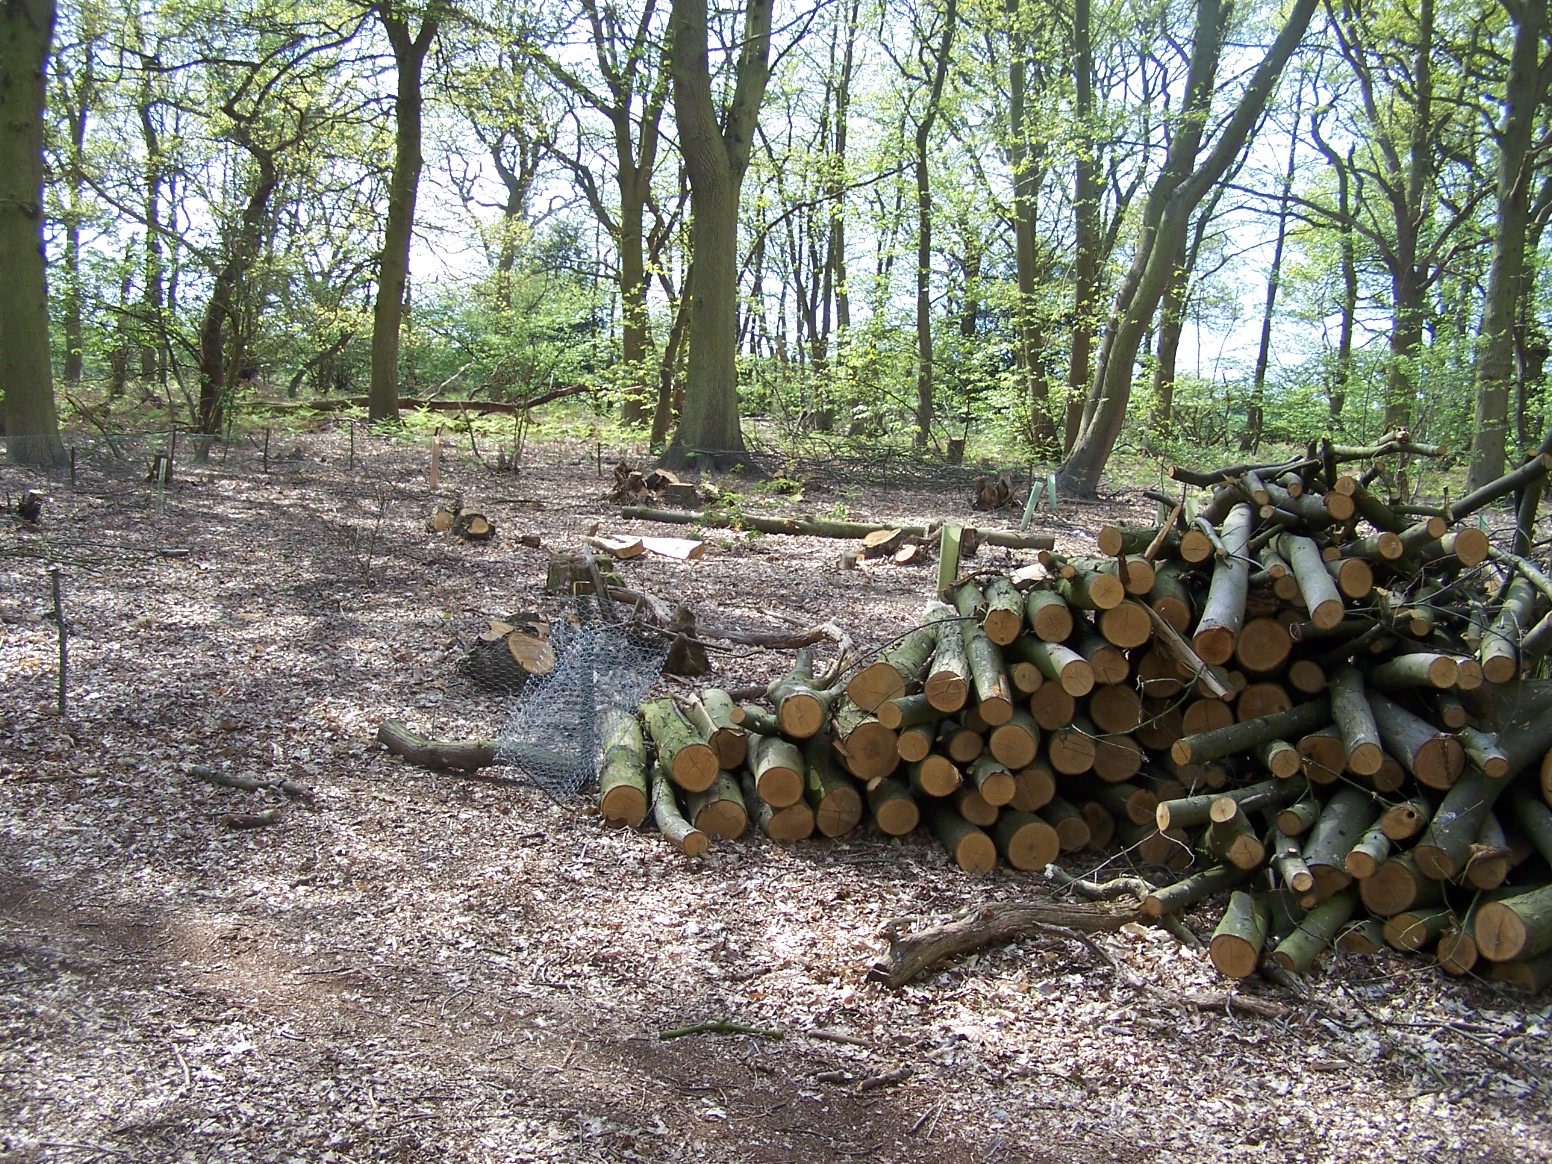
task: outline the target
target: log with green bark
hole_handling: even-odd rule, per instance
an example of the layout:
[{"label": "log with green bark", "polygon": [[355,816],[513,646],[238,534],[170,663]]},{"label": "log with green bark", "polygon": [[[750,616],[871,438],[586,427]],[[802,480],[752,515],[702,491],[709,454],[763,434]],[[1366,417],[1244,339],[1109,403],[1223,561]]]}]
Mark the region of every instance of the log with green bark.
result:
[{"label": "log with green bark", "polygon": [[752,737],[749,758],[749,765],[759,799],[777,809],[784,808],[797,803],[803,798],[805,764],[801,750],[795,744],[781,737],[759,735]]},{"label": "log with green bark", "polygon": [[1006,575],[996,574],[987,579],[983,592],[985,606],[982,618],[982,628],[987,637],[1000,648],[1007,645],[1020,635],[1024,622],[1025,599]]},{"label": "log with green bark", "polygon": [[836,771],[833,765],[831,742],[827,734],[821,734],[809,739],[804,748],[805,774],[805,796],[815,815],[816,829],[827,838],[847,834],[860,823],[863,812],[862,796],[854,782]]},{"label": "log with green bark", "polygon": [[1480,769],[1490,778],[1498,779],[1507,775],[1510,764],[1509,758],[1499,746],[1496,733],[1484,732],[1468,726],[1460,728],[1456,733],[1456,737],[1463,748],[1467,761]]},{"label": "log with green bark", "polygon": [[660,763],[665,766],[674,783],[688,792],[701,792],[711,787],[720,770],[717,754],[682,714],[670,698],[662,698],[643,703],[639,709],[642,719],[655,746]]},{"label": "log with green bark", "polygon": [[1381,817],[1370,826],[1344,857],[1344,869],[1353,879],[1362,880],[1373,876],[1390,855],[1392,843],[1384,830]]},{"label": "log with green bark", "polygon": [[930,754],[922,760],[910,763],[906,766],[906,779],[915,793],[927,797],[945,797],[954,793],[962,784],[962,775],[959,769],[948,757],[937,754]]},{"label": "log with green bark", "polygon": [[1532,959],[1552,951],[1552,884],[1484,904],[1475,913],[1473,933],[1480,956],[1495,962]]},{"label": "log with green bark", "polygon": [[[705,528],[739,528],[770,534],[845,539],[860,539],[871,533],[898,530],[906,537],[924,538],[936,533],[939,527],[884,523],[867,523],[822,519],[810,516],[786,518],[707,510],[699,512],[667,510],[638,506],[625,506],[620,510],[623,519],[699,526]],[[976,537],[980,544],[1013,549],[1049,550],[1054,548],[1055,536],[1048,534],[1030,534],[1013,531],[976,529]]]},{"label": "log with green bark", "polygon": [[1385,751],[1395,758],[1425,786],[1436,789],[1448,789],[1459,776],[1464,766],[1464,751],[1455,739],[1376,691],[1368,691],[1367,699]]},{"label": "log with green bark", "polygon": [[1433,813],[1433,804],[1425,797],[1416,795],[1403,802],[1389,806],[1381,814],[1378,824],[1388,839],[1397,843],[1409,840],[1424,830]]},{"label": "log with green bark", "polygon": [[1247,871],[1230,866],[1221,865],[1205,869],[1169,886],[1159,888],[1143,898],[1141,905],[1143,913],[1150,917],[1157,918],[1169,913],[1179,912],[1223,890],[1237,885],[1248,876]]},{"label": "log with green bark", "polygon": [[1092,831],[1086,819],[1078,808],[1063,797],[1056,796],[1040,811],[1040,815],[1056,832],[1061,850],[1065,852],[1074,852],[1087,848],[1092,839]]},{"label": "log with green bark", "polygon": [[1268,851],[1272,869],[1283,884],[1301,899],[1312,893],[1314,886],[1314,877],[1303,860],[1301,843],[1297,837],[1290,836],[1275,827],[1269,832]]},{"label": "log with green bark", "polygon": [[847,683],[845,689],[846,695],[866,711],[876,711],[884,702],[905,697],[912,684],[920,681],[936,646],[936,628],[924,626],[915,629],[883,649],[873,662],[857,671]]},{"label": "log with green bark", "polygon": [[1031,764],[1037,756],[1041,737],[1040,729],[1028,712],[1021,709],[1016,711],[1007,723],[994,727],[987,735],[987,749],[993,757],[1012,772]]},{"label": "log with green bark", "polygon": [[648,809],[649,787],[646,746],[637,718],[628,712],[608,711],[601,717],[600,730],[602,754],[599,766],[599,811],[605,820],[635,827],[643,823]]},{"label": "log with green bark", "polygon": [[930,827],[961,870],[977,875],[991,872],[996,867],[997,851],[994,841],[984,831],[961,816],[938,806],[932,806],[927,809]]},{"label": "log with green bark", "polygon": [[1443,895],[1440,883],[1423,876],[1410,853],[1396,853],[1383,863],[1373,875],[1358,882],[1360,897],[1366,909],[1376,917],[1387,917],[1400,912],[1434,904],[1442,900]]},{"label": "log with green bark", "polygon": [[924,621],[936,629],[936,645],[928,667],[923,689],[933,707],[951,715],[965,706],[970,694],[971,673],[959,622],[960,616],[956,609],[941,602],[929,603],[923,615]]},{"label": "log with green bark", "polygon": [[998,807],[1009,803],[1015,795],[1016,783],[1012,773],[992,755],[985,754],[972,761],[966,771],[967,779],[990,805]]},{"label": "log with green bark", "polygon": [[1527,786],[1517,786],[1510,791],[1510,806],[1515,819],[1536,850],[1548,864],[1552,866],[1552,810],[1543,799],[1535,795]]},{"label": "log with green bark", "polygon": [[1314,892],[1318,900],[1324,901],[1350,884],[1351,877],[1346,870],[1346,856],[1378,817],[1379,807],[1370,793],[1360,788],[1342,786],[1329,798],[1305,842],[1303,852],[1305,862],[1315,879]]},{"label": "log with green bark", "polygon": [[737,782],[729,772],[722,772],[710,788],[702,792],[688,794],[686,807],[689,819],[696,828],[715,838],[734,840],[742,836],[748,827],[749,815]]},{"label": "log with green bark", "polygon": [[1505,589],[1503,601],[1497,614],[1484,635],[1477,653],[1486,679],[1493,683],[1505,683],[1519,675],[1519,642],[1536,622],[1537,590],[1525,576],[1516,573]]},{"label": "log with green bark", "polygon": [[1026,636],[1015,640],[1008,653],[1017,660],[1028,661],[1038,668],[1044,677],[1073,697],[1088,695],[1095,685],[1095,676],[1092,666],[1078,652],[1064,644],[1033,639]]},{"label": "log with green bark", "polygon": [[1008,722],[1014,710],[1014,694],[999,647],[989,638],[977,620],[981,599],[980,593],[973,585],[966,583],[955,589],[954,598],[961,617],[961,632],[977,709],[987,724],[994,726]]},{"label": "log with green bark", "polygon": [[1207,830],[1204,838],[1206,850],[1223,863],[1248,872],[1261,866],[1266,858],[1266,847],[1255,827],[1244,813],[1236,811],[1234,815],[1225,820],[1213,822]]},{"label": "log with green bark", "polygon": [[1116,574],[1086,565],[1071,565],[1071,577],[1060,577],[1056,583],[1056,590],[1069,606],[1085,610],[1103,611],[1119,605],[1124,600],[1126,593],[1125,587]]},{"label": "log with green bark", "polygon": [[880,704],[873,710],[879,722],[892,731],[899,732],[916,726],[937,723],[945,714],[932,706],[924,692],[888,700]]},{"label": "log with green bark", "polygon": [[1029,590],[1025,596],[1024,614],[1026,623],[1037,639],[1048,642],[1062,642],[1071,635],[1074,625],[1072,612],[1061,595],[1052,590],[1036,588]]},{"label": "log with green bark", "polygon": [[903,836],[913,832],[921,820],[919,806],[907,785],[896,779],[883,779],[867,791],[868,804],[875,823],[881,831],[890,836]]},{"label": "log with green bark", "polygon": [[1011,867],[1025,871],[1038,871],[1055,861],[1060,851],[1060,844],[1056,830],[1033,812],[1004,808],[992,829],[992,836],[998,851]]},{"label": "log with green bark", "polygon": [[781,843],[791,843],[809,838],[815,830],[815,815],[806,801],[801,799],[792,804],[781,807],[773,806],[759,797],[752,777],[746,772],[741,775],[740,786],[756,827],[772,840]]},{"label": "log with green bark", "polygon": [[736,705],[727,691],[708,687],[701,692],[699,698],[691,702],[688,708],[688,718],[717,754],[720,768],[726,771],[735,771],[746,761],[748,742],[748,731],[733,718]]},{"label": "log with green bark", "polygon": [[1454,655],[1426,651],[1401,655],[1368,669],[1365,678],[1368,686],[1381,691],[1393,691],[1413,689],[1446,689],[1455,687],[1459,673],[1459,663]]},{"label": "log with green bark", "polygon": [[1330,675],[1330,696],[1332,717],[1341,734],[1346,752],[1346,770],[1361,776],[1372,775],[1380,769],[1384,756],[1378,728],[1365,695],[1363,676],[1356,667],[1349,664],[1336,668]]},{"label": "log with green bark", "polygon": [[688,856],[699,856],[709,848],[710,840],[706,833],[698,829],[685,819],[676,798],[675,784],[661,760],[653,767],[651,805],[654,819],[663,836]]},{"label": "log with green bark", "polygon": [[1354,895],[1349,892],[1341,892],[1307,913],[1292,934],[1282,940],[1273,951],[1272,958],[1286,973],[1303,974],[1310,970],[1321,953],[1330,947],[1338,931],[1347,923],[1358,903]]},{"label": "log with green bark", "polygon": [[1217,562],[1204,606],[1191,643],[1193,650],[1207,664],[1224,664],[1233,656],[1237,636],[1244,621],[1249,572],[1248,545],[1255,518],[1250,505],[1235,506],[1223,523],[1222,537],[1227,555]]},{"label": "log with green bark", "polygon": [[1390,916],[1383,922],[1383,934],[1386,944],[1396,949],[1408,952],[1416,952],[1426,948],[1438,939],[1441,934],[1455,922],[1455,916],[1452,910],[1441,908],[1432,908],[1419,911],[1405,911]]},{"label": "log with green bark", "polygon": [[1155,811],[1155,822],[1161,830],[1173,827],[1193,827],[1233,817],[1237,805],[1244,804],[1247,813],[1267,807],[1278,807],[1296,800],[1308,789],[1304,782],[1272,780],[1229,790],[1213,791],[1191,797],[1161,801]]},{"label": "log with green bark", "polygon": [[1279,552],[1289,564],[1297,583],[1311,622],[1319,629],[1335,629],[1345,618],[1345,604],[1336,583],[1327,571],[1319,549],[1312,540],[1301,536],[1285,535],[1275,542]]},{"label": "log with green bark", "polygon": [[816,687],[812,652],[805,649],[798,652],[791,669],[768,687],[767,697],[775,709],[783,733],[795,740],[809,739],[821,730],[838,693],[833,690]]},{"label": "log with green bark", "polygon": [[1330,701],[1322,694],[1282,712],[1258,720],[1236,723],[1222,728],[1183,737],[1172,746],[1171,755],[1177,763],[1203,763],[1248,750],[1269,740],[1290,737],[1311,731],[1330,722]]},{"label": "log with green bark", "polygon": [[876,715],[864,710],[848,698],[842,697],[834,706],[831,733],[834,748],[849,772],[868,784],[891,775],[900,763],[897,747],[898,734],[884,726]]},{"label": "log with green bark", "polygon": [[1270,903],[1267,896],[1237,889],[1231,895],[1222,917],[1209,942],[1209,957],[1216,969],[1226,977],[1240,979],[1252,976],[1258,967],[1270,924]]},{"label": "log with green bark", "polygon": [[1452,880],[1460,874],[1469,858],[1472,845],[1479,833],[1484,818],[1506,786],[1507,781],[1490,778],[1476,768],[1469,768],[1445,795],[1425,830],[1411,851],[1418,868],[1425,876],[1438,880]]}]

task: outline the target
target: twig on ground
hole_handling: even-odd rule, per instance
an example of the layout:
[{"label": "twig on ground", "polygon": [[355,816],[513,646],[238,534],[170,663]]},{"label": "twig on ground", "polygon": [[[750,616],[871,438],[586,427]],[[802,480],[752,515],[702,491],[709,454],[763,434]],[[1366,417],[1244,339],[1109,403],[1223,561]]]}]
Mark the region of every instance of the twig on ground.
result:
[{"label": "twig on ground", "polygon": [[744,1034],[780,1040],[785,1038],[784,1032],[754,1027],[727,1021],[708,1021],[659,1032],[659,1040],[664,1041],[677,1038],[705,1034]]}]

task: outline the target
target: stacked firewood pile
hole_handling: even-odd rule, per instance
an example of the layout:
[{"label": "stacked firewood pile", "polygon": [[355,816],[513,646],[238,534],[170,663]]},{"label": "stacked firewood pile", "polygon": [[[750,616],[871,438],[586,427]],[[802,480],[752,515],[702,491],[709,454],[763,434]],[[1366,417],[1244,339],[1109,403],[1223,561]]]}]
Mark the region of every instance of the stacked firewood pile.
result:
[{"label": "stacked firewood pile", "polygon": [[[1448,974],[1464,974],[1486,958],[1497,976],[1537,990],[1552,980],[1552,685],[1527,676],[1552,646],[1552,581],[1527,555],[1536,504],[1552,455],[1543,455],[1491,485],[1435,510],[1384,501],[1373,488],[1379,456],[1419,452],[1403,436],[1365,450],[1334,449],[1287,465],[1245,466],[1176,478],[1211,490],[1199,503],[1183,500],[1157,528],[1103,528],[1096,558],[1041,552],[1039,564],[1012,574],[972,574],[926,605],[920,624],[845,676],[817,676],[808,651],[754,703],[713,688],[686,702],[658,698],[607,725],[599,808],[609,822],[638,825],[650,814],[667,839],[690,854],[753,827],[779,842],[845,834],[867,820],[889,836],[929,830],[963,870],[1043,869],[1063,852],[1123,847],[1136,864],[1172,872],[1140,908],[1158,919],[1229,891],[1209,952],[1222,974],[1248,976],[1268,957],[1288,972],[1307,972],[1325,948],[1429,950]],[[1501,550],[1467,518],[1517,491],[1522,498],[1514,547]],[[1356,460],[1370,463],[1361,475],[1339,471]]]}]

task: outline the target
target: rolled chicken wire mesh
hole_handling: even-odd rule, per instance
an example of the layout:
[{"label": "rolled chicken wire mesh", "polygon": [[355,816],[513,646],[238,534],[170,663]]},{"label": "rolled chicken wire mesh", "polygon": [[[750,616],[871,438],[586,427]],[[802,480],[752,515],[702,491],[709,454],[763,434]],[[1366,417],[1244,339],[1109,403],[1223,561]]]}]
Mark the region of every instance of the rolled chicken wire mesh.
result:
[{"label": "rolled chicken wire mesh", "polygon": [[550,641],[555,653],[554,668],[525,685],[508,720],[496,738],[495,762],[560,802],[594,781],[602,747],[598,727],[611,712],[631,714],[660,674],[668,653],[667,640],[616,624],[561,622],[553,628]]}]

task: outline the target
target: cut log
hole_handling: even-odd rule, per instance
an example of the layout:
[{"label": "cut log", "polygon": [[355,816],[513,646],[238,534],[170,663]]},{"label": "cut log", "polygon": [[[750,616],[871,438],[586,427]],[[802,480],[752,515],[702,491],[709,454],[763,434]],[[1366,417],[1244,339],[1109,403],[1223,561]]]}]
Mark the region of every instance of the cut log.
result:
[{"label": "cut log", "polygon": [[788,740],[779,737],[755,735],[751,741],[749,761],[758,798],[774,808],[781,809],[795,804],[803,798],[805,764],[800,749]]},{"label": "cut log", "polygon": [[1099,630],[1104,639],[1116,647],[1128,650],[1144,646],[1153,636],[1153,625],[1145,608],[1137,601],[1127,600],[1113,608],[1099,613],[1096,621]]},{"label": "cut log", "polygon": [[1076,712],[1076,702],[1073,696],[1064,690],[1060,684],[1052,682],[1044,685],[1030,696],[1028,704],[1031,715],[1042,730],[1049,732],[1070,724]]},{"label": "cut log", "polygon": [[1266,858],[1266,848],[1250,821],[1243,813],[1236,811],[1235,815],[1227,821],[1214,822],[1208,829],[1205,838],[1205,846],[1210,853],[1224,863],[1248,872],[1261,866]]},{"label": "cut log", "polygon": [[1338,931],[1346,924],[1357,904],[1355,896],[1350,893],[1339,893],[1305,915],[1297,928],[1274,949],[1272,958],[1286,973],[1303,974],[1309,971],[1322,951],[1329,948]]},{"label": "cut log", "polygon": [[386,750],[419,766],[433,769],[471,772],[494,765],[497,741],[478,739],[455,741],[429,739],[412,732],[401,722],[389,719],[380,723],[376,739]]},{"label": "cut log", "polygon": [[834,749],[849,772],[867,784],[891,775],[899,765],[900,760],[897,749],[897,734],[882,724],[877,716],[862,709],[848,698],[836,701],[832,722],[832,737]]},{"label": "cut log", "polygon": [[946,797],[951,795],[961,786],[962,778],[959,769],[947,756],[932,754],[919,761],[908,764],[906,772],[907,779],[913,791],[920,795],[930,797]]},{"label": "cut log", "polygon": [[1387,918],[1383,925],[1384,941],[1393,948],[1409,952],[1421,951],[1434,943],[1445,929],[1449,928],[1455,921],[1455,914],[1447,909],[1431,909],[1417,912],[1404,911]]},{"label": "cut log", "polygon": [[1372,796],[1365,790],[1344,785],[1329,798],[1304,844],[1303,857],[1315,880],[1314,895],[1321,902],[1348,886],[1352,879],[1346,868],[1346,857],[1378,817],[1379,809]]},{"label": "cut log", "polygon": [[1378,868],[1373,875],[1359,882],[1359,892],[1365,908],[1376,917],[1385,917],[1416,908],[1435,904],[1442,900],[1441,883],[1424,877],[1408,852],[1393,855]]},{"label": "cut log", "polygon": [[1078,851],[1088,847],[1092,838],[1092,831],[1080,810],[1065,799],[1058,796],[1053,798],[1040,812],[1042,819],[1055,830],[1061,851],[1066,852]]},{"label": "cut log", "polygon": [[1113,733],[1128,733],[1136,730],[1142,723],[1142,700],[1134,689],[1118,685],[1107,685],[1095,690],[1088,704],[1088,714],[1101,731]]},{"label": "cut log", "polygon": [[921,679],[936,647],[936,633],[933,627],[918,627],[882,650],[875,661],[858,671],[848,682],[845,689],[846,696],[865,710],[875,711],[886,701],[904,697],[912,684]]},{"label": "cut log", "polygon": [[1278,714],[1256,721],[1232,724],[1215,730],[1184,737],[1173,745],[1170,755],[1179,763],[1203,763],[1250,749],[1261,743],[1310,731],[1330,721],[1330,701],[1324,697],[1317,697]]},{"label": "cut log", "polygon": [[827,735],[821,734],[809,739],[804,749],[805,773],[805,796],[814,813],[816,827],[822,835],[833,838],[848,833],[860,823],[863,811],[862,798],[855,784],[835,771],[831,759],[831,741]]},{"label": "cut log", "polygon": [[956,596],[961,616],[962,638],[978,712],[988,725],[995,726],[1008,722],[1014,711],[1014,692],[999,648],[988,636],[975,619],[979,605],[979,592],[969,585],[958,588]]},{"label": "cut log", "polygon": [[1096,735],[1094,764],[1091,770],[1100,780],[1110,783],[1116,783],[1128,780],[1140,771],[1146,758],[1140,745],[1129,735],[1122,733],[1106,733]]},{"label": "cut log", "polygon": [[1482,640],[1477,656],[1482,666],[1485,678],[1492,683],[1505,683],[1519,675],[1519,642],[1534,624],[1537,593],[1530,581],[1517,572],[1511,579],[1504,593],[1504,599],[1500,609]]},{"label": "cut log", "polygon": [[935,744],[938,732],[938,724],[936,720],[928,723],[901,730],[897,740],[897,751],[902,761],[909,763],[921,761],[926,758]]},{"label": "cut log", "polygon": [[1096,684],[1113,684],[1125,682],[1130,675],[1130,664],[1124,652],[1101,636],[1085,621],[1079,620],[1071,644],[1089,662]]},{"label": "cut log", "polygon": [[1400,655],[1369,669],[1365,678],[1369,686],[1382,691],[1393,691],[1417,688],[1432,689],[1454,688],[1459,674],[1459,664],[1454,656],[1438,653],[1420,652]]},{"label": "cut log", "polygon": [[1302,761],[1296,748],[1283,739],[1273,739],[1254,746],[1251,751],[1261,765],[1275,777],[1282,780],[1288,780],[1302,773]]},{"label": "cut log", "polygon": [[1017,710],[1008,723],[993,728],[988,736],[987,747],[992,757],[1011,771],[1016,771],[1027,766],[1034,761],[1039,749],[1040,729],[1030,714],[1023,710]]},{"label": "cut log", "polygon": [[1079,810],[1090,829],[1090,847],[1097,849],[1104,849],[1110,845],[1116,834],[1117,824],[1114,815],[1096,800],[1086,800],[1079,805]]},{"label": "cut log", "polygon": [[706,852],[710,843],[707,834],[691,825],[684,817],[677,802],[673,779],[660,761],[653,769],[651,805],[655,822],[665,838],[687,856],[699,856]]},{"label": "cut log", "polygon": [[1349,664],[1337,668],[1330,676],[1330,696],[1332,716],[1342,736],[1346,752],[1346,769],[1358,775],[1367,776],[1378,771],[1384,758],[1378,727],[1365,695],[1363,677],[1356,667]]},{"label": "cut log", "polygon": [[1093,668],[1083,656],[1064,644],[1021,637],[1011,645],[1010,652],[1016,659],[1029,662],[1039,669],[1043,676],[1069,695],[1075,697],[1086,695],[1095,687],[1095,676]]},{"label": "cut log", "polygon": [[997,851],[994,842],[982,829],[958,815],[936,807],[928,812],[933,831],[960,869],[968,873],[979,875],[991,872],[996,867]]},{"label": "cut log", "polygon": [[1209,944],[1209,956],[1215,968],[1226,977],[1240,979],[1253,975],[1259,965],[1270,922],[1269,901],[1265,895],[1254,895],[1241,889],[1231,893],[1229,902]]},{"label": "cut log", "polygon": [[1345,616],[1345,605],[1336,584],[1326,570],[1325,564],[1315,543],[1307,538],[1284,534],[1277,542],[1279,553],[1289,562],[1311,620],[1317,628],[1330,630],[1339,625]]},{"label": "cut log", "polygon": [[690,794],[687,800],[688,816],[696,828],[714,838],[731,840],[741,837],[747,829],[749,818],[746,806],[735,779],[728,772],[722,772],[707,791]]},{"label": "cut log", "polygon": [[930,603],[923,615],[924,621],[936,627],[936,644],[924,684],[924,690],[933,706],[950,715],[962,709],[969,698],[971,674],[963,637],[959,630],[959,614],[954,608],[942,603]]},{"label": "cut log", "polygon": [[988,638],[999,646],[1005,646],[1013,641],[1021,632],[1024,619],[1025,598],[1005,575],[994,575],[988,580],[984,590],[985,612],[982,623],[982,628]]},{"label": "cut log", "polygon": [[909,788],[897,779],[883,779],[867,792],[868,803],[874,822],[881,831],[890,836],[904,836],[914,831],[920,822],[920,812],[919,807]]},{"label": "cut log", "polygon": [[1491,734],[1469,727],[1463,727],[1456,734],[1469,762],[1477,766],[1490,778],[1498,779],[1508,774],[1510,763],[1509,758],[1499,746],[1496,734]]},{"label": "cut log", "polygon": [[1301,899],[1312,893],[1315,879],[1302,858],[1302,847],[1297,838],[1288,835],[1274,827],[1269,834],[1268,852],[1273,870],[1284,885]]},{"label": "cut log", "polygon": [[1324,564],[1328,574],[1337,585],[1338,590],[1347,600],[1358,600],[1365,598],[1373,591],[1375,582],[1373,570],[1367,561],[1361,558],[1346,558],[1328,561]]},{"label": "cut log", "polygon": [[1147,603],[1161,618],[1178,632],[1183,633],[1190,629],[1194,613],[1194,606],[1190,594],[1182,582],[1177,571],[1161,569],[1156,572],[1154,585],[1147,598]]},{"label": "cut log", "polygon": [[1074,565],[1072,577],[1059,578],[1057,582],[1057,591],[1069,606],[1087,610],[1108,610],[1118,605],[1125,599],[1126,593],[1125,587],[1115,573],[1107,573],[1086,565]]},{"label": "cut log", "polygon": [[1373,876],[1390,855],[1392,845],[1382,826],[1383,817],[1371,825],[1344,858],[1344,868],[1353,879],[1362,880]]},{"label": "cut log", "polygon": [[1009,808],[1001,812],[993,829],[993,838],[998,851],[1011,867],[1025,871],[1038,871],[1055,861],[1060,851],[1060,843],[1055,829],[1030,811],[1020,811]]},{"label": "cut log", "polygon": [[1048,763],[1055,772],[1067,775],[1077,775],[1090,771],[1094,765],[1096,750],[1096,741],[1091,733],[1086,733],[1068,724],[1049,733],[1046,743]]},{"label": "cut log", "polygon": [[883,702],[874,709],[874,713],[881,724],[892,731],[899,732],[909,728],[934,723],[942,718],[944,713],[933,707],[927,696],[923,693],[900,697]]},{"label": "cut log", "polygon": [[1418,869],[1425,876],[1438,880],[1453,880],[1462,872],[1470,855],[1471,845],[1479,834],[1483,820],[1508,782],[1491,778],[1475,768],[1468,768],[1446,793],[1428,825],[1411,852]]},{"label": "cut log", "polygon": [[712,688],[702,690],[700,697],[689,705],[688,718],[717,755],[720,768],[726,771],[735,771],[745,762],[748,748],[747,730],[733,720],[735,705],[727,691]]},{"label": "cut log", "polygon": [[1482,905],[1475,913],[1472,930],[1480,956],[1496,962],[1532,959],[1552,951],[1552,884]]},{"label": "cut log", "polygon": [[1333,944],[1339,952],[1352,955],[1372,955],[1380,953],[1384,948],[1384,933],[1382,924],[1373,918],[1364,918],[1349,922],[1337,936]]},{"label": "cut log", "polygon": [[1016,786],[1013,774],[992,755],[982,755],[970,764],[967,770],[968,778],[986,802],[995,808],[1009,803],[1015,795]]},{"label": "cut log", "polygon": [[[833,538],[854,540],[879,530],[898,528],[908,537],[927,537],[938,530],[905,524],[865,523],[820,519],[812,517],[769,517],[741,512],[734,515],[709,510],[705,512],[665,510],[626,505],[620,512],[623,519],[700,526],[704,528],[730,528],[735,525],[769,534]],[[976,531],[981,544],[1015,549],[1048,550],[1054,548],[1054,536],[1049,534],[1028,534],[1012,531],[983,529]]]},{"label": "cut log", "polygon": [[1459,776],[1464,765],[1464,751],[1457,741],[1377,692],[1369,691],[1368,701],[1385,750],[1394,757],[1425,786],[1437,789],[1448,789]]},{"label": "cut log", "polygon": [[1014,773],[1015,785],[1015,794],[1008,807],[1018,811],[1032,813],[1047,805],[1055,795],[1056,783],[1054,774],[1046,763],[1037,761]]},{"label": "cut log", "polygon": [[901,546],[905,536],[900,528],[887,528],[869,532],[861,538],[861,551],[864,557],[869,559],[892,556]]},{"label": "cut log", "polygon": [[1274,618],[1257,618],[1246,622],[1236,641],[1235,660],[1250,673],[1263,674],[1275,672],[1283,666],[1291,652],[1292,640],[1285,626]]},{"label": "cut log", "polygon": [[635,827],[642,823],[648,810],[649,790],[646,746],[635,715],[609,710],[601,717],[600,730],[602,754],[599,766],[599,811],[605,820]]},{"label": "cut log", "polygon": [[814,813],[804,800],[778,808],[759,798],[752,779],[747,772],[741,775],[741,785],[746,805],[750,806],[752,819],[759,830],[772,840],[784,844],[806,839],[813,834],[815,825]]},{"label": "cut log", "polygon": [[1143,898],[1141,905],[1142,912],[1148,917],[1159,918],[1168,913],[1180,912],[1217,893],[1235,886],[1246,878],[1246,871],[1229,866],[1214,866],[1199,872],[1172,885],[1160,888]]},{"label": "cut log", "polygon": [[675,784],[688,792],[701,792],[710,788],[717,778],[720,769],[717,754],[680,712],[671,699],[661,698],[642,704],[639,710],[646,728],[654,743],[660,764],[665,766]]},{"label": "cut log", "polygon": [[999,808],[988,803],[974,787],[967,785],[963,785],[953,794],[952,801],[958,814],[971,823],[983,828],[990,827],[994,824],[999,812]]},{"label": "cut log", "polygon": [[1429,801],[1421,796],[1415,796],[1405,802],[1388,807],[1382,812],[1378,823],[1387,838],[1396,843],[1408,840],[1422,832],[1432,815],[1433,809]]},{"label": "cut log", "polygon": [[1073,614],[1063,598],[1053,590],[1031,589],[1025,596],[1025,620],[1030,629],[1038,639],[1048,642],[1063,642],[1071,635],[1073,628]]},{"label": "cut log", "polygon": [[794,740],[806,740],[817,734],[824,725],[837,692],[816,687],[811,650],[803,649],[797,653],[793,666],[785,675],[771,684],[766,695],[774,707],[783,732]]},{"label": "cut log", "polygon": [[957,763],[968,764],[980,756],[984,750],[984,740],[979,731],[957,720],[942,720],[939,725],[938,747]]},{"label": "cut log", "polygon": [[1341,778],[1346,766],[1346,746],[1338,728],[1332,726],[1316,732],[1312,732],[1300,738],[1297,746],[1305,774],[1313,784],[1333,784]]},{"label": "cut log", "polygon": [[1288,710],[1293,704],[1287,691],[1281,684],[1273,682],[1250,683],[1239,695],[1234,704],[1234,718],[1239,721],[1256,720]]},{"label": "cut log", "polygon": [[1238,634],[1243,623],[1249,573],[1248,560],[1248,544],[1255,515],[1248,505],[1234,507],[1224,522],[1222,537],[1228,556],[1217,563],[1201,618],[1191,643],[1197,655],[1208,664],[1223,664],[1232,657]]},{"label": "cut log", "polygon": [[1184,798],[1160,801],[1155,811],[1155,822],[1160,831],[1174,827],[1190,828],[1233,817],[1240,802],[1249,803],[1248,811],[1255,811],[1262,807],[1275,806],[1295,801],[1305,789],[1283,781],[1268,781],[1223,792],[1216,791]]}]

